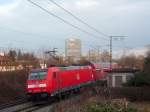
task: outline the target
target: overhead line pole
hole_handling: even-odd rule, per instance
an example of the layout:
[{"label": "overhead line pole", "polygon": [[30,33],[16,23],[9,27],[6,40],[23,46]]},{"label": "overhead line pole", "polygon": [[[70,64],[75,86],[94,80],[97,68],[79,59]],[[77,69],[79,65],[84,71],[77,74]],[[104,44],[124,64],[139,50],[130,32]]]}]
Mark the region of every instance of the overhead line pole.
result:
[{"label": "overhead line pole", "polygon": [[110,68],[112,68],[112,36],[110,36]]},{"label": "overhead line pole", "polygon": [[113,43],[113,39],[114,37],[117,38],[121,38],[119,39],[126,37],[126,36],[110,36],[110,61],[109,59],[110,65],[110,70],[112,67],[112,50],[113,44],[112,41]]}]

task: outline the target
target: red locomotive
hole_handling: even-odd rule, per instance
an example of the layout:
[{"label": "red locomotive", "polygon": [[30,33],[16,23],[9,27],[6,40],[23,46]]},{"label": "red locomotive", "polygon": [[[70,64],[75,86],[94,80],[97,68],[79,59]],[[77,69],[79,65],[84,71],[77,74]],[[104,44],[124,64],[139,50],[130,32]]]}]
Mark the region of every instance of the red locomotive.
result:
[{"label": "red locomotive", "polygon": [[105,73],[103,70],[97,69],[94,65],[90,66],[78,66],[60,67],[51,67],[47,69],[38,69],[32,70],[29,76],[27,83],[27,93],[30,97],[35,98],[43,96],[48,96],[46,97],[58,95],[60,93],[64,93],[71,90],[79,89],[79,88],[89,84],[93,83],[97,80],[101,79],[104,77]]}]

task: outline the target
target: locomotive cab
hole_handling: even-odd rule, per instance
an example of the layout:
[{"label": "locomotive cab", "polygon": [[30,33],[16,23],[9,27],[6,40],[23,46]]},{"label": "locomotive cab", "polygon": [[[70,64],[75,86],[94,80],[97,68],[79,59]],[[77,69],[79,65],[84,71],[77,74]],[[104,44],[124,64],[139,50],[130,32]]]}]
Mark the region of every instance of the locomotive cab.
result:
[{"label": "locomotive cab", "polygon": [[27,86],[27,93],[29,96],[33,96],[34,93],[34,96],[47,96],[46,90],[47,92],[47,86],[48,84],[46,78],[47,80],[48,74],[48,69],[43,69],[45,70],[35,70],[31,71],[28,77]]}]

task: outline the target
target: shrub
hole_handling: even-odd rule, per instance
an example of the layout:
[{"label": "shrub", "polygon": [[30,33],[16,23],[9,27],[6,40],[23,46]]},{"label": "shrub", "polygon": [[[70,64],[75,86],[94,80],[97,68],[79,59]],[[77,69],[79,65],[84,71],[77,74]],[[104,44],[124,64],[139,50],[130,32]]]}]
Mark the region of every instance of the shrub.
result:
[{"label": "shrub", "polygon": [[117,110],[110,105],[104,104],[99,105],[95,104],[92,104],[90,107],[89,105],[88,112],[117,112]]},{"label": "shrub", "polygon": [[118,106],[110,104],[92,104],[88,106],[88,112],[137,112],[137,109],[136,109],[129,107],[126,109],[125,110],[122,106],[123,109],[122,109]]},{"label": "shrub", "polygon": [[150,101],[150,91],[149,87],[125,87],[121,88],[111,88],[110,92],[111,94],[111,98],[116,99],[121,98],[125,98],[131,101]]},{"label": "shrub", "polygon": [[123,85],[125,86],[134,86],[138,87],[145,86],[150,86],[150,79],[146,76],[148,75],[143,72],[138,72],[140,73],[136,73],[135,76],[128,81],[127,82],[127,83]]},{"label": "shrub", "polygon": [[0,72],[0,85],[2,85],[4,86],[1,86],[0,91],[0,104],[6,103],[10,101],[14,101],[20,98],[24,98],[25,96],[25,91],[26,83],[28,72],[29,71],[15,71],[11,72]]},{"label": "shrub", "polygon": [[126,112],[137,112],[137,109],[133,108],[127,108]]}]

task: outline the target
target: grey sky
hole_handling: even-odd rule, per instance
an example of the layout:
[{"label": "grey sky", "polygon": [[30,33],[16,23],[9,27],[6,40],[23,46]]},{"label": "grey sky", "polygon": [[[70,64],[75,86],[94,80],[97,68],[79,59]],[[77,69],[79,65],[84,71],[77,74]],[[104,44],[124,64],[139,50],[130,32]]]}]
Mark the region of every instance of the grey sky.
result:
[{"label": "grey sky", "polygon": [[[46,0],[32,0],[42,6],[49,9],[50,11],[72,23],[73,24],[78,26],[94,34],[99,36],[98,38],[90,36],[79,31],[65,24],[59,20],[49,15],[30,3],[26,0],[0,0],[0,37],[1,43],[0,47],[19,47],[29,49],[37,49],[43,47],[57,47],[63,50],[65,46],[63,45],[65,44],[64,40],[67,38],[78,38],[82,40],[84,44],[84,50],[89,50],[90,46],[94,46],[101,45],[99,46],[108,45],[109,42],[102,39],[97,39],[104,36],[98,34],[72,18],[60,9]],[[113,42],[114,46],[114,49],[121,49],[125,46],[123,45],[133,48],[142,47],[150,43],[150,20],[149,22],[150,16],[150,0],[56,0],[56,2],[64,7],[82,19],[102,32],[106,33],[108,35],[128,35],[127,39],[125,41],[125,45],[123,42],[115,41]],[[108,49],[108,47],[103,47],[103,49]]]}]

